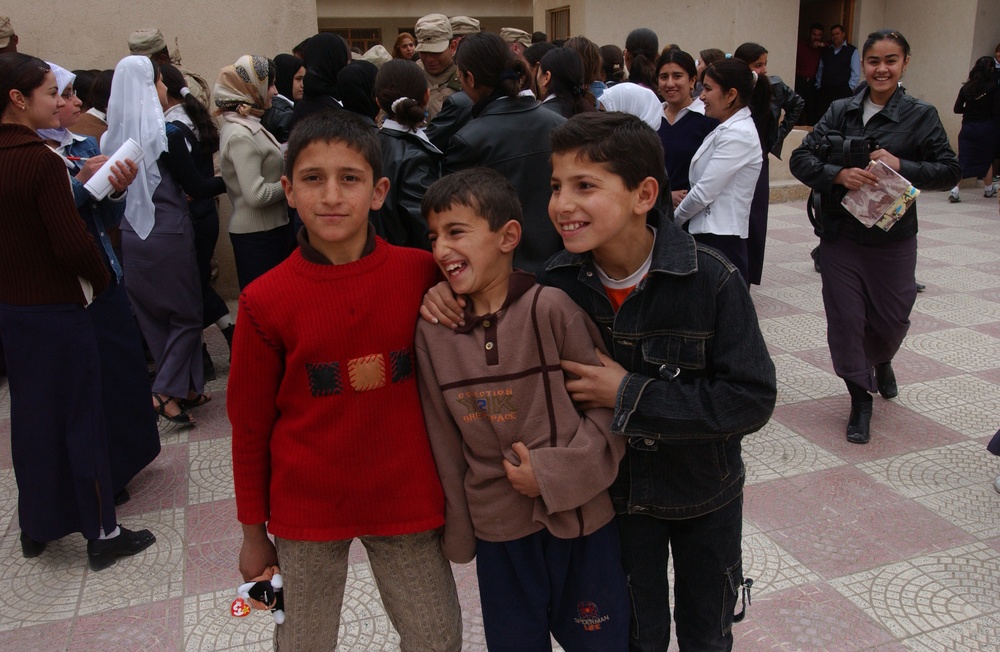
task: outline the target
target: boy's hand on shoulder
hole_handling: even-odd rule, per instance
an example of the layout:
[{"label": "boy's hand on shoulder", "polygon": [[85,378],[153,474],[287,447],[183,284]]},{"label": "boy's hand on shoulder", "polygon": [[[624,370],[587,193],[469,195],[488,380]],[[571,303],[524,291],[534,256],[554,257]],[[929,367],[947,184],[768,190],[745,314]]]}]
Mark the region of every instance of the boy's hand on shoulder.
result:
[{"label": "boy's hand on shoulder", "polygon": [[599,350],[595,350],[601,365],[589,365],[566,360],[561,361],[561,366],[568,376],[565,385],[572,400],[583,409],[590,409],[598,407],[615,408],[618,390],[627,372],[620,364]]},{"label": "boy's hand on shoulder", "polygon": [[426,292],[420,310],[420,315],[424,320],[433,324],[442,324],[453,329],[459,326],[464,326],[463,309],[467,306],[464,298],[455,296],[447,282],[442,281],[433,286]]},{"label": "boy's hand on shoulder", "polygon": [[518,442],[512,445],[513,452],[519,457],[520,464],[516,466],[504,458],[503,463],[508,479],[515,490],[530,498],[536,498],[540,496],[540,489],[531,464],[529,450],[524,443]]},{"label": "boy's hand on shoulder", "polygon": [[244,536],[239,555],[239,569],[244,581],[251,581],[265,572],[267,568],[278,565],[276,550],[266,531],[266,525],[244,525],[243,530]]}]

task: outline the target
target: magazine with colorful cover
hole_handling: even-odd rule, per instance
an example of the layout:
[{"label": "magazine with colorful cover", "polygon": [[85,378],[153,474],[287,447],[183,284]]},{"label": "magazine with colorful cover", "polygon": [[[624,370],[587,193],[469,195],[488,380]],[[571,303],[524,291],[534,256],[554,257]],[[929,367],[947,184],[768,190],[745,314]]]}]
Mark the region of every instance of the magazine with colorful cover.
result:
[{"label": "magazine with colorful cover", "polygon": [[876,175],[878,181],[873,185],[864,184],[860,189],[849,191],[842,200],[842,206],[868,228],[875,226],[887,231],[902,217],[919,195],[919,191],[910,182],[881,161],[872,161],[866,169]]}]

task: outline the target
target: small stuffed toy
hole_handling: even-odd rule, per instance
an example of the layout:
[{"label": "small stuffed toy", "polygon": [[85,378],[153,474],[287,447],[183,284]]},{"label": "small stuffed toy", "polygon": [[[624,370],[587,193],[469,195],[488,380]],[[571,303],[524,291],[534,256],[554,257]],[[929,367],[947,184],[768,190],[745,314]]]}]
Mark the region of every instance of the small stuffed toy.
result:
[{"label": "small stuffed toy", "polygon": [[231,603],[231,614],[236,617],[243,617],[249,615],[252,609],[271,611],[276,624],[282,624],[286,618],[283,609],[283,582],[279,567],[273,566],[265,569],[264,573],[250,581],[239,586],[238,591],[238,597]]}]

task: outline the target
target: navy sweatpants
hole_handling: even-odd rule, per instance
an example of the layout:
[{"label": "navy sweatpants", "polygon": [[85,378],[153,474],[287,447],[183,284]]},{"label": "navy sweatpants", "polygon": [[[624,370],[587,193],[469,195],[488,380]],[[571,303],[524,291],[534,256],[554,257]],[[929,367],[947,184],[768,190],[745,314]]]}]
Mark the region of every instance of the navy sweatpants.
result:
[{"label": "navy sweatpants", "polygon": [[477,539],[477,566],[486,642],[490,652],[538,652],[551,650],[550,632],[567,652],[624,652],[628,650],[629,622],[629,600],[624,572],[621,563],[619,537],[616,525],[613,521],[589,535],[573,539],[558,539],[544,529],[531,535],[508,542],[488,542]]}]

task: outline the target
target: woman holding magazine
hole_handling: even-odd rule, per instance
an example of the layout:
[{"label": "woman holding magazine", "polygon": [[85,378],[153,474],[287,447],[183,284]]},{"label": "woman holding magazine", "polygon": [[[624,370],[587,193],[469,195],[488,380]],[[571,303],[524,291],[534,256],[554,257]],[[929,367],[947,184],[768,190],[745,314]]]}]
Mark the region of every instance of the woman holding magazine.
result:
[{"label": "woman holding magazine", "polygon": [[[869,442],[873,402],[871,394],[876,391],[888,400],[899,394],[891,362],[909,328],[909,315],[916,297],[915,271],[916,261],[917,208],[914,203],[890,230],[866,226],[840,205],[846,192],[872,186],[878,178],[862,166],[866,158],[883,163],[922,190],[946,190],[958,182],[962,172],[934,106],[907,95],[898,84],[910,61],[910,46],[898,31],[882,30],[870,34],[862,49],[862,68],[868,88],[853,97],[835,101],[790,159],[791,172],[819,196],[814,225],[820,240],[819,251],[829,346],[835,372],[844,380],[851,397],[851,410],[846,432],[848,442],[862,444]],[[844,161],[838,137],[846,139],[870,138],[871,152],[860,161]]]}]

